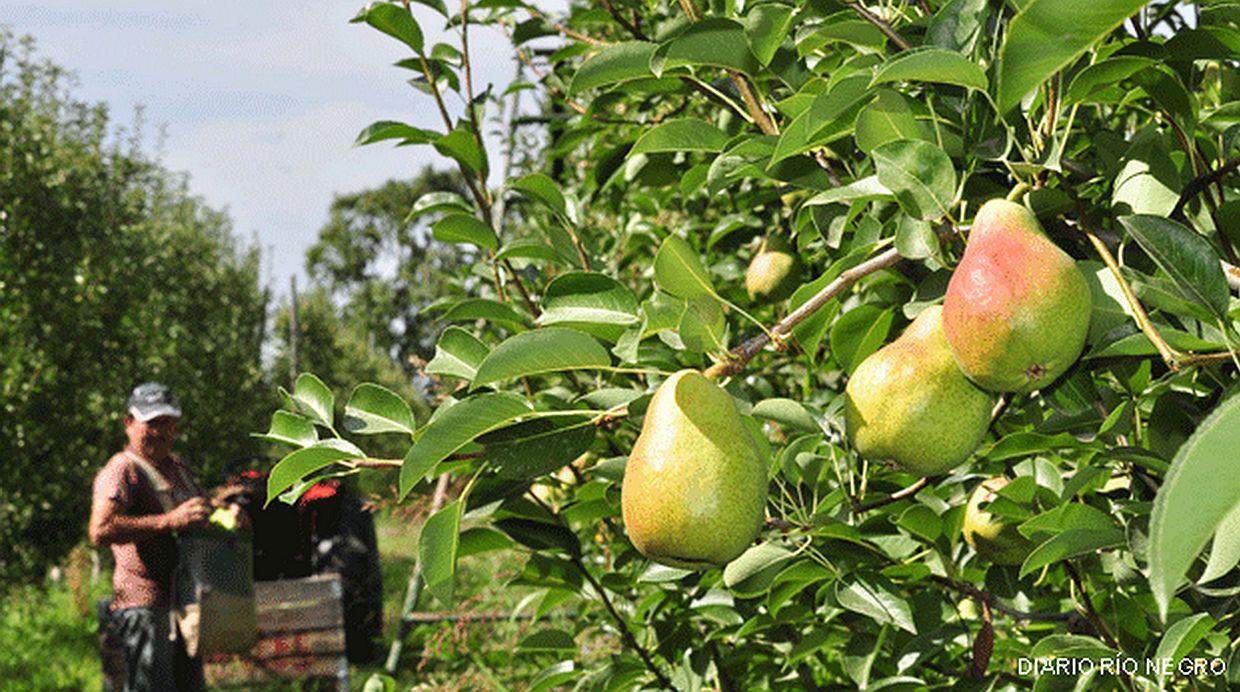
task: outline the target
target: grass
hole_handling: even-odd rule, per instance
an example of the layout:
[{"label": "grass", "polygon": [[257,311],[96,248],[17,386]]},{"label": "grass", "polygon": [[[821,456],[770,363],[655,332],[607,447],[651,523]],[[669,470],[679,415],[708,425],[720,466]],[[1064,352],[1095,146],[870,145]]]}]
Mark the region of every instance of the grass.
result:
[{"label": "grass", "polygon": [[[18,588],[0,600],[0,690],[99,690],[102,685],[97,646],[98,625],[93,600],[110,594],[110,577],[106,574],[90,588],[89,606],[85,615],[79,613],[72,590],[63,582]],[[397,675],[397,689],[441,690],[525,688],[538,672],[555,661],[544,655],[533,657],[515,653],[520,640],[540,627],[555,626],[574,631],[570,623],[536,624],[528,620],[501,620],[465,624],[444,622],[418,625],[408,636]],[[506,585],[521,568],[524,559],[510,550],[461,558],[458,567],[455,612],[512,612],[534,589]],[[406,588],[414,564],[420,520],[409,522],[382,515],[376,523],[384,586],[384,627],[383,657],[396,631]],[[371,674],[383,670],[382,658],[371,664],[351,667],[351,687],[360,690]],[[448,609],[424,594],[418,610],[439,611]],[[614,644],[596,633],[589,643],[592,649],[605,650]],[[270,689],[300,689],[295,683]]]},{"label": "grass", "polygon": [[103,582],[95,585],[85,615],[79,612],[70,589],[64,582],[44,588],[30,586],[17,589],[0,603],[0,690],[96,690],[101,688],[101,671],[97,648],[98,624],[93,599],[108,595],[111,586]]}]

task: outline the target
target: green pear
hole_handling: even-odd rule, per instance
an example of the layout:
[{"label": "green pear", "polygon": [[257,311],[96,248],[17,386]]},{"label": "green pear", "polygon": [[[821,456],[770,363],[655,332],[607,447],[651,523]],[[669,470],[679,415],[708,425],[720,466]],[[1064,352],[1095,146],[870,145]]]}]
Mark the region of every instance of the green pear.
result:
[{"label": "green pear", "polygon": [[849,440],[861,456],[875,461],[892,459],[910,472],[924,476],[942,474],[964,462],[982,441],[989,426],[993,397],[969,381],[958,368],[943,333],[941,307],[933,306],[922,311],[900,337],[863,360],[851,375],[846,387],[845,425]]},{"label": "green pear", "polygon": [[963,256],[948,284],[943,307],[944,330],[961,370],[981,387],[998,392],[1028,392],[1044,387],[1064,372],[1080,357],[1089,328],[1091,313],[1091,293],[1085,278],[1072,259],[1047,238],[1033,213],[1015,202],[998,199],[983,204],[975,218]]},{"label": "green pear", "polygon": [[982,482],[974,490],[967,505],[962,528],[963,539],[979,554],[997,565],[1020,565],[1032,550],[1034,544],[1017,531],[1015,523],[1009,523],[983,509],[980,505],[992,503],[998,496],[998,492],[1010,482],[1005,477],[993,477]]},{"label": "green pear", "polygon": [[729,394],[696,370],[680,370],[661,384],[650,401],[641,432],[628,459],[622,486],[622,513],[629,537],[641,554],[666,565],[687,569],[704,569],[730,562],[754,543],[763,522],[768,486],[767,469]]},{"label": "green pear", "polygon": [[238,523],[236,514],[231,510],[224,508],[216,508],[209,518],[209,523],[227,531],[233,531],[237,529]]},{"label": "green pear", "polygon": [[751,301],[779,302],[790,296],[800,284],[802,267],[799,257],[781,236],[773,236],[764,240],[747,269],[745,279],[746,288]]}]

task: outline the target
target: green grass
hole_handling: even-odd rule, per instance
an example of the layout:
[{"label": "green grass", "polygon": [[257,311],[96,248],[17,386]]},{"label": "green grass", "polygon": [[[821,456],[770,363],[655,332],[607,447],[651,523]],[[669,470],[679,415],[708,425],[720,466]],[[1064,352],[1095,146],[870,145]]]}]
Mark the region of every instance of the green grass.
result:
[{"label": "green grass", "polygon": [[[101,671],[97,648],[98,623],[92,598],[86,615],[79,614],[70,589],[62,583],[45,588],[23,587],[11,592],[0,603],[0,690],[96,690],[101,688]],[[95,598],[108,595],[111,586],[102,581],[93,588]]]}]

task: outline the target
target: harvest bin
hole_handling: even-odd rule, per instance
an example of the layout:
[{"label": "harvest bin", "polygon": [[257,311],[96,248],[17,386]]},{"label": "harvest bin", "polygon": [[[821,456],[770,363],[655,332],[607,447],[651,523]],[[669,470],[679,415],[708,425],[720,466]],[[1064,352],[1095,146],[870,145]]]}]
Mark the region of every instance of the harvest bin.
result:
[{"label": "harvest bin", "polygon": [[189,655],[208,655],[218,653],[242,653],[250,651],[256,642],[257,634],[253,570],[253,543],[251,533],[244,531],[205,530],[183,534],[178,542],[179,558],[174,584],[179,623]]}]

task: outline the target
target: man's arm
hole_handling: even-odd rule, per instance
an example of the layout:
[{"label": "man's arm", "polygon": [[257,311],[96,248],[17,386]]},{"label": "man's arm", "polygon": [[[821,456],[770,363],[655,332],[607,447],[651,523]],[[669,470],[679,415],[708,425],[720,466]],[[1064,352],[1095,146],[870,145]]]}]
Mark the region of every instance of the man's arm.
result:
[{"label": "man's arm", "polygon": [[130,543],[144,540],[172,531],[169,522],[170,514],[163,514],[140,516],[128,516],[121,513],[121,509],[115,501],[107,499],[93,503],[89,527],[90,541],[96,545],[109,545],[115,543]]},{"label": "man's arm", "polygon": [[110,499],[98,499],[93,503],[89,527],[89,539],[96,545],[109,545],[115,543],[129,543],[141,541],[174,531],[200,525],[206,522],[211,511],[204,499],[197,497],[188,500],[167,513],[142,516],[129,516],[124,514],[118,503]]}]

